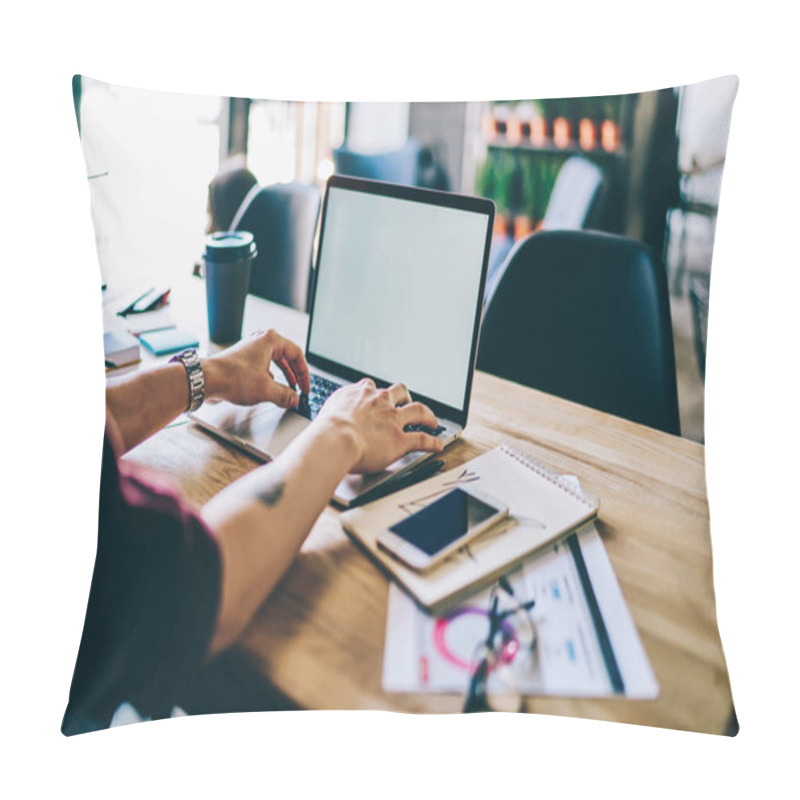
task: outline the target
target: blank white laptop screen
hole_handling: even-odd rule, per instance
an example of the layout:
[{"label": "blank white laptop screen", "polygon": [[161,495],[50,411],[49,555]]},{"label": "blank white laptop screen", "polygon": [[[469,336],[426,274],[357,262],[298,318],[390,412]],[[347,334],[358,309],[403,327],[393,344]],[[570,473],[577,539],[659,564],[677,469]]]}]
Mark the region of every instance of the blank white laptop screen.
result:
[{"label": "blank white laptop screen", "polygon": [[326,215],[320,254],[311,328],[307,348],[309,352],[388,382],[403,382],[414,393],[463,410],[489,218],[487,214],[332,187],[328,191]]}]

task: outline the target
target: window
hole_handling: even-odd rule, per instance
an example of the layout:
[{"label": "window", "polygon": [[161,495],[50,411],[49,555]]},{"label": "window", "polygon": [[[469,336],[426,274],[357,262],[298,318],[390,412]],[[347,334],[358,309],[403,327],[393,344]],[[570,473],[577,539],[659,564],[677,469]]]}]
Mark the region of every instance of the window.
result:
[{"label": "window", "polygon": [[345,103],[289,102],[285,101],[251,100],[249,107],[249,120],[246,158],[248,167],[262,185],[281,182],[323,183],[333,171],[333,149],[339,146],[344,139],[345,119]]},{"label": "window", "polygon": [[188,274],[201,254],[206,223],[207,186],[219,167],[221,98],[195,95],[176,95],[114,86],[84,78],[81,95],[81,133],[88,174],[99,261],[103,280],[122,287],[148,280],[169,285],[174,276]]}]

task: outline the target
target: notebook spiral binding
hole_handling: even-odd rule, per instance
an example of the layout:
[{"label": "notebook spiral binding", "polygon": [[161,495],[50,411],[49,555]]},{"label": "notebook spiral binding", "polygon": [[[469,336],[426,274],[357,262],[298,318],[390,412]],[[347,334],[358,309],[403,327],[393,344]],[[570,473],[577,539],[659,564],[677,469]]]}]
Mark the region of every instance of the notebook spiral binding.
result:
[{"label": "notebook spiral binding", "polygon": [[529,457],[528,455],[516,447],[504,442],[499,448],[505,453],[550,482],[556,485],[564,491],[590,508],[597,506],[597,499],[589,493],[577,490],[563,481],[562,476]]}]

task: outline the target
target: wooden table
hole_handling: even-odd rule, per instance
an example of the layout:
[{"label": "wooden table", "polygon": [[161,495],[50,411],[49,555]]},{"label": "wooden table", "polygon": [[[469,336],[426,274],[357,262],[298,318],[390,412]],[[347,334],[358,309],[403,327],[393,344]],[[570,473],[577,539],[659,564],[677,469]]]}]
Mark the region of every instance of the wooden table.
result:
[{"label": "wooden table", "polygon": [[[602,499],[598,526],[661,690],[656,701],[530,697],[526,702],[530,712],[616,721],[712,733],[725,733],[733,708],[729,678],[717,628],[703,446],[484,374],[476,373],[469,422],[462,439],[447,449],[445,468],[453,467],[504,441],[514,441],[534,458],[560,472],[577,475],[584,487]],[[410,712],[457,712],[462,707],[458,695],[388,694],[380,688],[389,581],[341,530],[336,509],[328,507],[312,530],[292,568],[254,618],[239,644],[261,674],[299,707],[318,709],[380,709]],[[258,465],[248,455],[223,445],[190,423],[167,428],[129,453],[128,458],[169,473],[191,502],[202,504],[233,480]],[[250,296],[245,317],[245,330],[273,327],[303,345],[308,320],[305,315]],[[175,304],[178,319],[192,319],[195,332],[205,331],[203,285],[196,280]]]}]

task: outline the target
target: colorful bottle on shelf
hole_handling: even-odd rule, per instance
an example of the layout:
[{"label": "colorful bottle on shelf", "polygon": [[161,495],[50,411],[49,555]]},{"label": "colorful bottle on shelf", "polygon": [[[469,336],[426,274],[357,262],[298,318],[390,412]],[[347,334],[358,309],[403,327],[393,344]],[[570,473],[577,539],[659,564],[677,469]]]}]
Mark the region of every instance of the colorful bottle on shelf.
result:
[{"label": "colorful bottle on shelf", "polygon": [[544,147],[547,142],[547,122],[543,115],[536,113],[531,117],[530,124],[530,142],[535,147]]},{"label": "colorful bottle on shelf", "polygon": [[562,115],[553,119],[553,143],[557,148],[562,149],[569,147],[571,139],[571,127],[568,119]]},{"label": "colorful bottle on shelf", "polygon": [[601,144],[604,150],[608,152],[612,152],[618,149],[620,141],[619,125],[611,119],[605,119],[602,124],[601,129]]},{"label": "colorful bottle on shelf", "polygon": [[597,141],[597,132],[594,120],[584,116],[579,123],[578,138],[579,144],[582,150],[590,151],[596,147]]}]

